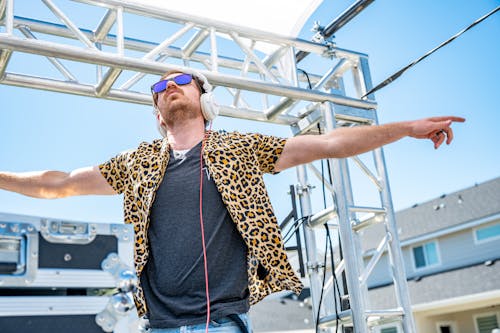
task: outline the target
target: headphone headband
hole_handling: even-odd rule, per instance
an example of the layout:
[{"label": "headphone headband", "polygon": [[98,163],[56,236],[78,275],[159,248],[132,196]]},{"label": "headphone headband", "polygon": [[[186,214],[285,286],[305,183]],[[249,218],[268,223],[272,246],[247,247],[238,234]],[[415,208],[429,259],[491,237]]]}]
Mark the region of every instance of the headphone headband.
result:
[{"label": "headphone headband", "polygon": [[190,69],[185,71],[184,72],[184,73],[189,74],[196,77],[197,78],[203,83],[203,88],[205,91],[205,93],[212,92],[213,88],[211,84],[210,84],[205,76],[199,72],[195,70]]}]

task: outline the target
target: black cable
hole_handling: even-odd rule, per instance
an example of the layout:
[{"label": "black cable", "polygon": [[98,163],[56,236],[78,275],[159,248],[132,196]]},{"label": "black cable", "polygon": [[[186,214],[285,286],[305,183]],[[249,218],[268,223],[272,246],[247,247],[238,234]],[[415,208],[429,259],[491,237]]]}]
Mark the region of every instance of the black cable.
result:
[{"label": "black cable", "polygon": [[337,296],[338,296],[340,302],[341,295],[340,294],[340,290],[337,279],[335,273],[335,266],[332,241],[328,225],[329,224],[325,223],[326,235],[327,235],[326,239],[323,269],[322,287],[321,290],[316,317],[315,328],[316,333],[318,333],[319,325],[319,319],[321,307],[323,299],[326,278],[327,262],[327,258],[328,248],[330,248],[330,252],[333,284],[334,305],[336,318],[336,333],[338,332],[340,317],[339,319]]},{"label": "black cable", "polygon": [[283,237],[283,243],[285,244],[289,241],[290,241],[293,236],[295,233],[304,222],[309,220],[310,218],[310,216],[304,216],[294,221],[292,225],[295,225],[295,227],[289,229],[285,235]]},{"label": "black cable", "polygon": [[319,319],[321,306],[324,293],[324,289],[326,277],[326,267],[328,248],[328,242],[325,242],[325,248],[324,259],[323,272],[322,285],[319,302],[318,304],[318,308],[316,316],[315,325],[315,329],[316,333],[318,333],[319,325]]},{"label": "black cable", "polygon": [[[339,323],[338,306],[337,299],[335,293],[337,293],[339,300],[341,299],[340,290],[337,279],[335,273],[335,268],[333,252],[333,246],[329,230],[327,223],[324,224],[327,234],[327,241],[330,245],[330,249],[332,272],[332,276],[334,283],[333,288],[334,302],[336,318],[336,333],[338,330]],[[321,160],[321,173],[323,181],[322,184],[324,207],[326,210],[326,196],[324,180],[325,180],[324,171],[323,160]],[[328,160],[326,161],[327,165],[330,184],[334,185],[333,184],[331,169],[330,161]],[[324,267],[325,267],[324,274],[326,271],[326,252],[325,254],[325,260]],[[321,128],[318,122],[318,130],[321,135]],[[323,278],[323,287],[325,282]],[[322,290],[321,296],[323,295],[323,289]],[[326,248],[325,253],[327,250],[329,248]],[[320,299],[320,306],[321,304],[321,298]],[[318,314],[319,316],[319,309]]]},{"label": "black cable", "polygon": [[306,78],[308,82],[308,89],[312,89],[312,85],[308,74],[305,70],[298,68],[296,69],[300,71],[306,76]]},{"label": "black cable", "polygon": [[[330,160],[327,160],[327,165],[329,177],[330,184],[334,184],[333,180],[332,175]],[[345,275],[345,273],[342,274],[343,284],[343,294],[348,294],[347,285]],[[341,260],[343,259],[343,255],[342,244],[340,237],[340,233],[338,238],[339,244],[339,255]],[[337,199],[335,193],[332,194],[334,205],[337,206],[336,203]],[[340,290],[339,288],[339,292],[340,294]]]},{"label": "black cable", "polygon": [[370,90],[365,94],[361,98],[365,97],[384,87],[395,80],[399,77],[406,71],[439,49],[448,44],[470,29],[498,11],[500,10],[500,6],[499,6],[487,14],[480,18],[470,25],[464,29],[453,36],[449,39],[425,54],[408,65],[404,67],[394,74],[375,87]]},{"label": "black cable", "polygon": [[304,221],[308,220],[309,216],[305,216],[295,220],[291,225],[295,227],[291,227],[283,237],[284,239],[290,236],[294,236],[293,235],[304,222]]},{"label": "black cable", "polygon": [[[320,162],[321,164],[321,168],[322,186],[322,191],[323,197],[324,209],[326,209],[327,208],[326,197],[325,183],[324,170],[324,161],[322,158]],[[318,122],[317,126],[319,134],[320,135],[322,134],[321,130],[321,126],[319,122]]]},{"label": "black cable", "polygon": [[[322,285],[319,302],[318,304],[318,308],[316,316],[315,329],[316,333],[319,333],[319,319],[322,302],[324,293],[324,289],[326,277],[326,273],[327,257],[329,243],[331,247],[331,242],[325,241],[325,248],[323,268],[323,272]],[[323,197],[324,207],[326,210],[326,194],[324,180],[324,169],[323,160],[321,160],[322,189]],[[309,89],[312,89],[312,85],[308,73],[302,69],[298,68],[297,70],[303,72],[307,79]],[[317,126],[319,134],[321,135],[321,126],[318,122]],[[337,302],[335,296],[335,310],[337,314]],[[295,229],[296,229],[305,221],[301,221],[300,225],[297,225]],[[334,271],[333,274],[334,276]],[[335,277],[334,278],[335,281]]]},{"label": "black cable", "polygon": [[332,239],[331,238],[330,231],[327,224],[325,224],[326,231],[327,235],[327,239],[330,245],[330,256],[332,269],[333,285],[333,290],[334,300],[336,319],[336,332],[337,332],[339,325],[339,321],[338,306],[337,299],[335,295],[336,291],[339,298],[339,302],[341,298],[340,291],[340,290],[337,279],[335,273],[336,268],[335,267]]}]

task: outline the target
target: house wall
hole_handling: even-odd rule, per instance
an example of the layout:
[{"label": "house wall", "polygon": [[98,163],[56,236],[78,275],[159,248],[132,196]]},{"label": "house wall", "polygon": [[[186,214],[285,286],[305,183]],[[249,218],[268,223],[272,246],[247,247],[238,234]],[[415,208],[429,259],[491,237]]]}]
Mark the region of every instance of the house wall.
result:
[{"label": "house wall", "polygon": [[[491,292],[500,290],[500,262],[496,261],[493,265],[487,266],[483,264],[462,268],[424,277],[419,280],[411,280],[408,282],[411,304],[414,305],[420,305],[443,300],[458,298],[467,295],[472,295]],[[389,286],[369,289],[370,302],[373,308],[384,309],[394,307],[396,304],[393,295],[394,286]]]},{"label": "house wall", "polygon": [[453,333],[476,333],[475,321],[475,317],[482,314],[487,315],[492,313],[496,313],[499,320],[500,320],[500,299],[499,304],[495,306],[476,309],[434,316],[429,313],[415,313],[414,316],[417,329],[417,332],[433,333],[434,332],[439,333],[437,329],[438,323],[449,322],[453,323]]},{"label": "house wall", "polygon": [[[424,275],[433,274],[448,270],[477,264],[485,261],[499,258],[500,238],[495,239],[479,243],[474,240],[474,229],[470,228],[462,231],[453,233],[436,239],[439,261],[438,265],[416,269],[414,262],[412,248],[424,243],[416,243],[403,248],[403,256],[406,272],[409,279]],[[387,252],[381,258],[379,262],[374,269],[368,280],[368,284],[369,288],[386,284],[391,282]],[[488,226],[498,222],[497,221],[483,225],[482,227]],[[371,258],[365,258],[365,265],[369,260]]]}]

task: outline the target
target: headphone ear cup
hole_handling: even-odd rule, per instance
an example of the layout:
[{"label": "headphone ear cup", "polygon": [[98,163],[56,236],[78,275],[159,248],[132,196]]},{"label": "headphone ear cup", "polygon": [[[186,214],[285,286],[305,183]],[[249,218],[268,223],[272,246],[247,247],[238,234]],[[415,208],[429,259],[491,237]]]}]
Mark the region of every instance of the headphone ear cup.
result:
[{"label": "headphone ear cup", "polygon": [[202,113],[204,117],[207,121],[210,121],[217,117],[220,108],[216,101],[214,96],[212,92],[208,92],[203,94],[200,96],[200,101]]}]

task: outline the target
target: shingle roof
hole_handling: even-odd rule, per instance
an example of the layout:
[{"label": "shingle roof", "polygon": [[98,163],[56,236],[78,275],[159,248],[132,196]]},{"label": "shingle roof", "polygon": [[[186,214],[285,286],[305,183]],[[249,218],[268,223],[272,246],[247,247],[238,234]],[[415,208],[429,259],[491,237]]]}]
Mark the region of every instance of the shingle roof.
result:
[{"label": "shingle roof", "polygon": [[[496,214],[500,212],[500,177],[487,181],[459,191],[448,194],[444,194],[439,197],[403,210],[396,212],[396,222],[398,229],[399,239],[403,240],[437,231],[443,229]],[[383,225],[377,225],[365,230],[363,238],[363,249],[366,250],[376,247],[381,238],[380,237],[383,230]]]},{"label": "shingle roof", "polygon": [[396,221],[402,228],[400,238],[405,239],[442,229],[447,227],[477,219],[500,212],[500,177],[451,194],[442,196],[417,206],[400,211],[396,213]]},{"label": "shingle roof", "polygon": [[[427,276],[418,281],[413,280],[408,282],[411,302],[413,305],[470,295],[477,294],[500,289],[500,278],[491,278],[500,276],[500,262],[497,262],[492,265],[488,266],[481,264],[464,268]],[[369,290],[371,306],[375,308],[387,309],[396,306],[393,296],[393,286],[387,286]]]}]

